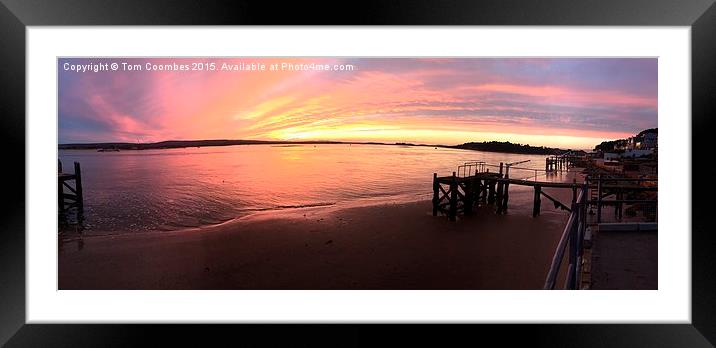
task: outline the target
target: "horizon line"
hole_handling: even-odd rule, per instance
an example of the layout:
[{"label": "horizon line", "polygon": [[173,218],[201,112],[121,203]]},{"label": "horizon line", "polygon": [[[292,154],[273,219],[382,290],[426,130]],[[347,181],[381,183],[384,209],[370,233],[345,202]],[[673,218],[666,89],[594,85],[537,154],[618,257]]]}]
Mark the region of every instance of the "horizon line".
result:
[{"label": "horizon line", "polygon": [[528,146],[532,148],[539,148],[563,150],[585,150],[587,149],[574,148],[562,149],[564,148],[554,146],[534,145],[495,140],[483,141],[469,141],[453,145],[445,144],[436,144],[416,142],[394,141],[396,142],[374,141],[355,141],[333,140],[269,140],[247,139],[192,139],[186,140],[170,139],[161,141],[147,142],[107,141],[97,142],[76,142],[58,143],[58,146],[70,146],[74,145],[81,146],[104,145],[109,144],[138,145],[155,145],[163,143],[180,142],[188,143],[197,142],[244,142],[247,144],[230,144],[233,145],[270,144],[339,144],[392,145],[429,146],[451,148],[467,144],[483,144],[496,143],[509,144],[523,146]]}]

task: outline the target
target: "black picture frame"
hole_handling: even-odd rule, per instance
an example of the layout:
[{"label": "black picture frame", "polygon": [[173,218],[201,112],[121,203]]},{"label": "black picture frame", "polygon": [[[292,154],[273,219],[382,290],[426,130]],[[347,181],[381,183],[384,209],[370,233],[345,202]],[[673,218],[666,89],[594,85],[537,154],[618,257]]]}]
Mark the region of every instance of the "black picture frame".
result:
[{"label": "black picture frame", "polygon": [[[147,335],[160,338],[163,346],[199,342],[205,345],[212,340],[233,337],[219,342],[235,345],[248,342],[273,345],[279,342],[290,342],[294,345],[351,345],[384,343],[405,345],[412,341],[445,345],[466,342],[498,342],[509,346],[519,342],[532,346],[594,346],[707,347],[716,342],[716,272],[716,243],[707,213],[713,185],[709,183],[714,173],[707,161],[710,152],[709,135],[716,111],[716,7],[713,0],[683,1],[655,0],[611,0],[589,1],[560,0],[424,1],[362,1],[353,3],[321,2],[220,1],[216,2],[115,0],[109,1],[76,0],[70,1],[0,0],[0,117],[5,156],[4,217],[0,222],[0,341],[9,346],[123,346],[147,343]],[[25,165],[25,43],[27,26],[71,25],[230,25],[316,24],[321,25],[532,25],[687,26],[691,28],[692,108],[692,168],[684,168],[685,179],[690,175],[692,184],[678,183],[691,192],[692,202],[677,202],[692,205],[692,324],[667,325],[627,324],[574,325],[570,324],[440,326],[440,333],[435,332],[435,326],[415,328],[402,326],[344,325],[239,326],[233,325],[169,325],[25,324],[25,213],[28,208],[25,196],[26,177]],[[685,233],[689,231],[664,231],[661,233]]]}]

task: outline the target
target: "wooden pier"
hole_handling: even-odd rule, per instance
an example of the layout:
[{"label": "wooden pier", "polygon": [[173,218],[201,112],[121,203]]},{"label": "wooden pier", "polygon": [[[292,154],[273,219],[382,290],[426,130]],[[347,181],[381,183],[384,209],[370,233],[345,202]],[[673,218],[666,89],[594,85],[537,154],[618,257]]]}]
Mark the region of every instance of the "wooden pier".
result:
[{"label": "wooden pier", "polygon": [[[71,208],[76,208],[78,221],[81,221],[83,216],[83,192],[81,170],[79,162],[74,162],[74,173],[67,173],[63,172],[62,163],[58,159],[58,212],[62,220]],[[65,188],[69,192],[65,193]]]},{"label": "wooden pier", "polygon": [[574,154],[569,152],[563,154],[550,156],[545,159],[545,172],[553,172],[567,170],[570,168],[583,161],[583,157]]},{"label": "wooden pier", "polygon": [[[541,198],[544,197],[554,203],[556,207],[571,212],[570,207],[544,192],[543,188],[559,188],[572,190],[572,201],[576,200],[578,188],[581,186],[575,182],[569,183],[554,182],[509,178],[510,168],[534,171],[538,171],[532,168],[524,168],[513,166],[524,162],[500,163],[497,172],[491,172],[486,168],[491,165],[481,162],[468,162],[458,167],[457,171],[450,176],[439,177],[435,172],[433,176],[433,215],[436,216],[440,213],[447,215],[451,221],[456,221],[459,214],[470,215],[475,207],[493,205],[497,214],[503,214],[507,212],[509,199],[509,185],[531,186],[534,190],[534,199],[533,216],[539,216],[541,208]],[[564,163],[556,166],[557,170],[566,170],[569,164],[567,157],[558,157],[558,159],[550,158],[545,159],[547,163]]]}]

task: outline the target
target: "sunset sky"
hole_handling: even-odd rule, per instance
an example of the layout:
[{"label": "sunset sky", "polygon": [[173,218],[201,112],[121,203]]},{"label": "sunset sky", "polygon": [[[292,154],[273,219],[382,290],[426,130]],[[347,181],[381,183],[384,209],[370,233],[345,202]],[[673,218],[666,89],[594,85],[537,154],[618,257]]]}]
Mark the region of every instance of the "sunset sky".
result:
[{"label": "sunset sky", "polygon": [[[569,58],[560,59],[536,58],[243,58],[222,59],[203,58],[117,59],[59,59],[59,143],[102,142],[149,142],[171,140],[225,139],[366,141],[405,142],[453,145],[466,142],[495,140],[568,148],[590,149],[601,141],[627,137],[647,128],[657,127],[657,59]],[[222,63],[237,64],[241,63],[282,64],[283,63],[351,64],[354,71],[219,71]],[[121,71],[81,72],[66,70],[67,64],[120,63],[140,64],[143,71]],[[218,71],[146,71],[146,64],[190,64],[215,61]]]}]

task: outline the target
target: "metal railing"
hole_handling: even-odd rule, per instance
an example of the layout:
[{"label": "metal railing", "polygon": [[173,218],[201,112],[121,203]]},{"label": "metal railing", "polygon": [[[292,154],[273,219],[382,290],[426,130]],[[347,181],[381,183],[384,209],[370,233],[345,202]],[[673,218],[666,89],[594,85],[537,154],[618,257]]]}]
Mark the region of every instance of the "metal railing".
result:
[{"label": "metal railing", "polygon": [[[641,178],[607,177],[601,175],[596,178],[586,177],[576,200],[572,205],[572,211],[562,234],[553,257],[543,288],[551,290],[556,288],[561,266],[564,261],[565,254],[568,258],[567,269],[563,289],[577,289],[580,280],[583,251],[583,243],[588,223],[594,223],[598,224],[604,222],[601,209],[606,206],[614,207],[616,221],[656,221],[657,200],[654,193],[657,192],[657,179]],[[630,215],[630,208],[636,215],[639,211],[643,214],[642,219],[636,220]],[[615,199],[604,199],[613,195]],[[640,194],[645,197],[631,197]],[[623,212],[628,217],[623,219]],[[593,209],[597,210],[595,214]]]},{"label": "metal railing", "polygon": [[475,161],[471,162],[466,162],[462,165],[458,166],[457,171],[457,177],[466,177],[474,175],[477,173],[481,173],[486,171],[486,163],[482,161]]},{"label": "metal railing", "polygon": [[554,254],[544,285],[544,289],[549,290],[555,289],[559,272],[566,253],[568,257],[568,267],[563,289],[576,289],[579,279],[579,275],[581,271],[582,243],[586,229],[586,219],[587,197],[586,193],[587,187],[586,183],[583,184],[576,201],[572,205],[570,215]]}]

